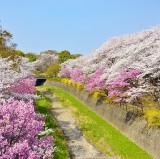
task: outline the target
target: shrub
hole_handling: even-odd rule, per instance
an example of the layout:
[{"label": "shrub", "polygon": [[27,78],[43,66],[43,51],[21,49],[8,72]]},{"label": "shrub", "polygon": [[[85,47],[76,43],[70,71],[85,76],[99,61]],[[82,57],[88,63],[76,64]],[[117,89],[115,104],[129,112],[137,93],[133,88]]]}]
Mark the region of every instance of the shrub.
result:
[{"label": "shrub", "polygon": [[70,85],[73,83],[71,80],[67,78],[63,78],[61,81],[62,83]]},{"label": "shrub", "polygon": [[160,125],[160,110],[158,109],[147,109],[149,110],[144,110],[144,114],[145,112],[144,116],[147,120],[148,124],[148,126],[154,126],[159,127]]},{"label": "shrub", "polygon": [[107,95],[103,92],[94,92],[92,96],[93,98],[97,99],[98,98],[105,97]]},{"label": "shrub", "polygon": [[114,104],[113,99],[106,97],[105,102],[108,104]]},{"label": "shrub", "polygon": [[75,86],[77,90],[81,90],[80,91],[84,89],[84,85],[81,85],[77,82],[71,84]]}]

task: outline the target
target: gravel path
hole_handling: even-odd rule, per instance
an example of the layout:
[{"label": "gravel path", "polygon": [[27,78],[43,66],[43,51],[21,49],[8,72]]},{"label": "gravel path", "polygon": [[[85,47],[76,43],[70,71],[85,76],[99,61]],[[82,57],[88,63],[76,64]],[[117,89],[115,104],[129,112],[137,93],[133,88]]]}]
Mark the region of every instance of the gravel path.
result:
[{"label": "gravel path", "polygon": [[52,112],[55,117],[59,123],[66,137],[68,145],[70,152],[70,158],[73,159],[109,159],[109,157],[107,157],[93,146],[91,143],[89,143],[83,135],[77,124],[75,117],[73,116],[71,111],[67,108],[64,108],[61,104],[56,98],[54,95],[52,98],[53,103],[53,107]]}]

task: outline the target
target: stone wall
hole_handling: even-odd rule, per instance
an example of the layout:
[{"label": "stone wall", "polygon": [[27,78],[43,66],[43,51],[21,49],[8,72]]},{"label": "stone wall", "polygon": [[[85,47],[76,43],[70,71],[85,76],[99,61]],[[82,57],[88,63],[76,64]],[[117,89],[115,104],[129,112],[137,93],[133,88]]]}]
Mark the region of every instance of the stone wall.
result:
[{"label": "stone wall", "polygon": [[44,85],[49,85],[61,88],[65,90],[81,101],[87,106],[89,107],[104,119],[107,121],[124,134],[134,142],[138,145],[144,149],[149,153],[156,159],[160,159],[160,129],[155,128],[151,128],[147,126],[147,122],[139,115],[140,112],[136,110],[126,110],[118,106],[114,105],[108,105],[108,104],[104,102],[100,103],[96,100],[90,97],[88,93],[85,91],[78,91],[75,87],[66,85],[62,83],[47,81]]}]

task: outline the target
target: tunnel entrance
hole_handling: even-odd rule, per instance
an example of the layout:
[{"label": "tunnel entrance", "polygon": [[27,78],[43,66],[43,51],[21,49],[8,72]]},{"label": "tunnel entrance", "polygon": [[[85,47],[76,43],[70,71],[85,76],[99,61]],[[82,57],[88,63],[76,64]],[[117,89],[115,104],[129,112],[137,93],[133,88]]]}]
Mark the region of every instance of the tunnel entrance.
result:
[{"label": "tunnel entrance", "polygon": [[36,86],[40,86],[44,84],[46,82],[46,78],[37,78],[36,82]]}]

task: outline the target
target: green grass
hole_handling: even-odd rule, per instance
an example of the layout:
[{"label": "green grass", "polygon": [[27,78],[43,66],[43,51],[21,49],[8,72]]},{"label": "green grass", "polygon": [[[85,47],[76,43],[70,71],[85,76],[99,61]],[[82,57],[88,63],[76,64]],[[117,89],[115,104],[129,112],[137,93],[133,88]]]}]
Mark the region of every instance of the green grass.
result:
[{"label": "green grass", "polygon": [[53,91],[63,104],[63,105],[67,105],[72,110],[78,121],[80,125],[81,129],[88,140],[89,140],[93,143],[103,152],[108,155],[114,156],[115,155],[119,156],[124,159],[152,159],[152,157],[145,151],[130,140],[129,139],[110,124],[99,116],[94,112],[84,105],[69,93],[59,88],[57,88],[44,86],[42,87]]},{"label": "green grass", "polygon": [[69,159],[69,154],[65,138],[63,133],[57,122],[53,117],[51,113],[50,108],[52,106],[52,102],[51,99],[47,98],[42,92],[38,92],[39,95],[41,95],[41,98],[37,100],[36,99],[35,105],[36,103],[37,111],[41,112],[40,113],[40,114],[45,115],[46,119],[45,121],[45,125],[46,127],[54,130],[55,131],[51,134],[50,135],[54,137],[54,144],[57,148],[57,152],[56,150],[53,154],[54,155],[54,159]]}]

